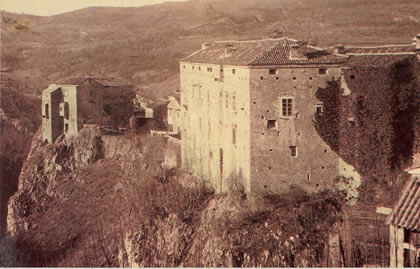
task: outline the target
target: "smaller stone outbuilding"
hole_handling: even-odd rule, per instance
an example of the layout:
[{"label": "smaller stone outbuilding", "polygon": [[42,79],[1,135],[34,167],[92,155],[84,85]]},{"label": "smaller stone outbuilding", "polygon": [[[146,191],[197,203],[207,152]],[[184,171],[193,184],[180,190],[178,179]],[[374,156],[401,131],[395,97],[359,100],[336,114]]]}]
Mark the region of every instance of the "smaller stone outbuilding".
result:
[{"label": "smaller stone outbuilding", "polygon": [[49,143],[53,143],[59,136],[63,135],[66,137],[77,135],[85,124],[93,124],[110,128],[118,128],[127,126],[129,117],[133,112],[132,100],[134,97],[132,86],[124,85],[120,87],[115,84],[111,84],[105,80],[101,84],[96,78],[90,78],[79,79],[78,84],[74,83],[62,85],[51,84],[42,94],[42,122],[43,140]]},{"label": "smaller stone outbuilding", "polygon": [[181,131],[181,120],[182,122],[181,116],[182,118],[181,112],[182,108],[180,104],[180,100],[173,96],[169,96],[169,102],[167,107],[167,111],[168,115],[167,116],[167,120],[169,132],[173,133],[174,134],[179,134]]},{"label": "smaller stone outbuilding", "polygon": [[390,267],[420,267],[420,155],[416,155],[414,165],[406,171],[411,174],[411,178],[407,183],[402,191],[399,199],[392,211],[386,222],[390,227]]}]

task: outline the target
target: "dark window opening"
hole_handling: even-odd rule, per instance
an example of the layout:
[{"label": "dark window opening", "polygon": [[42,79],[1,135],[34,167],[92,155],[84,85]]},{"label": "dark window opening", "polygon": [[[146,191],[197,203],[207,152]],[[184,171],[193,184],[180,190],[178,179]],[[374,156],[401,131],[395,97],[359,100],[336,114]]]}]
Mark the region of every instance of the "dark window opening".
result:
[{"label": "dark window opening", "polygon": [[353,79],[356,77],[353,75],[350,76],[352,80]]},{"label": "dark window opening", "polygon": [[45,108],[44,111],[45,109],[44,113],[47,119],[49,119],[49,104],[45,104]]},{"label": "dark window opening", "polygon": [[223,73],[223,68],[220,68],[220,72]]},{"label": "dark window opening", "polygon": [[312,80],[312,77],[309,77],[309,80]]},{"label": "dark window opening", "polygon": [[201,67],[200,66],[198,67],[199,71],[201,71]]},{"label": "dark window opening", "polygon": [[267,120],[267,129],[272,129],[276,128],[276,120]]},{"label": "dark window opening", "polygon": [[311,177],[310,173],[307,173],[307,179],[309,182]]},{"label": "dark window opening", "polygon": [[327,69],[325,68],[319,68],[319,74],[326,74],[327,73]]},{"label": "dark window opening", "polygon": [[234,127],[232,130],[232,135],[233,145],[236,145],[236,130]]},{"label": "dark window opening", "polygon": [[256,104],[255,100],[253,103]]},{"label": "dark window opening", "polygon": [[270,170],[273,168],[270,166],[269,169]]},{"label": "dark window opening", "polygon": [[296,80],[296,77],[293,77],[293,80]]},{"label": "dark window opening", "polygon": [[411,234],[409,230],[405,228],[404,229],[404,243],[409,243],[411,238],[410,239],[411,235]]},{"label": "dark window opening", "polygon": [[279,77],[276,77],[276,80],[279,80]]},{"label": "dark window opening", "polygon": [[192,70],[194,70],[194,66],[192,66]]},{"label": "dark window opening", "polygon": [[269,74],[272,75],[276,74],[276,69],[269,69]]},{"label": "dark window opening", "polygon": [[283,98],[282,101],[282,116],[288,117],[292,116],[293,104],[293,99],[291,98]]},{"label": "dark window opening", "polygon": [[185,69],[185,65],[183,65],[183,69]]},{"label": "dark window opening", "polygon": [[213,156],[212,152],[210,150],[209,155],[209,157],[212,158]]},{"label": "dark window opening", "polygon": [[262,80],[263,80],[263,77],[259,78]]},{"label": "dark window opening", "polygon": [[68,123],[65,124],[65,130],[64,128],[65,132],[68,132]]},{"label": "dark window opening", "polygon": [[234,69],[232,69],[232,74],[235,74],[236,72],[236,70]]},{"label": "dark window opening", "polygon": [[89,90],[89,96],[91,97],[93,95],[93,91],[91,90]]},{"label": "dark window opening", "polygon": [[326,167],[322,166],[321,169],[324,169]]},{"label": "dark window opening", "polygon": [[315,111],[316,115],[322,115],[323,111],[323,106],[321,105],[316,105],[315,107]]},{"label": "dark window opening", "polygon": [[297,157],[297,147],[295,146],[290,146],[290,149],[291,157]]}]

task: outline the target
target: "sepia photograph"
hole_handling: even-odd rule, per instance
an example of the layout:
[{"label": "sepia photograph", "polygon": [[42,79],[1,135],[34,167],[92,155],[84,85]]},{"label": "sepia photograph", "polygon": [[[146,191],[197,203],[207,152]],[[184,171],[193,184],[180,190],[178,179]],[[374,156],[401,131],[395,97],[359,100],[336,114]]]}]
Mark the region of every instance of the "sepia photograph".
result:
[{"label": "sepia photograph", "polygon": [[420,268],[420,0],[0,0],[0,267],[249,267],[333,267]]}]

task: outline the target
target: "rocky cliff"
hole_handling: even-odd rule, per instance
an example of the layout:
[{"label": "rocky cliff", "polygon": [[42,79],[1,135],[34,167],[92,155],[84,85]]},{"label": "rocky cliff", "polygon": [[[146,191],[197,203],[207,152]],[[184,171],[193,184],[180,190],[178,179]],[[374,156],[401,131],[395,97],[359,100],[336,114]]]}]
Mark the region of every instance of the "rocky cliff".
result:
[{"label": "rocky cliff", "polygon": [[0,236],[6,231],[7,201],[17,190],[18,180],[21,168],[30,148],[32,137],[38,128],[40,123],[40,111],[39,107],[40,103],[39,99],[27,95],[28,89],[24,87],[18,82],[8,79],[1,74],[0,96],[1,94],[0,117],[0,210]]},{"label": "rocky cliff", "polygon": [[94,129],[83,129],[78,137],[62,140],[50,145],[42,143],[39,133],[34,136],[29,155],[23,166],[17,193],[9,200],[8,230],[13,242],[14,251],[9,252],[15,265],[48,266],[298,266],[318,266],[326,263],[325,244],[328,232],[336,220],[335,215],[341,209],[338,201],[333,195],[325,193],[310,197],[297,189],[288,199],[277,197],[254,197],[244,194],[239,187],[230,194],[214,195],[196,177],[181,169],[165,167],[168,141],[164,138],[130,135],[109,137],[100,135],[99,131]]}]

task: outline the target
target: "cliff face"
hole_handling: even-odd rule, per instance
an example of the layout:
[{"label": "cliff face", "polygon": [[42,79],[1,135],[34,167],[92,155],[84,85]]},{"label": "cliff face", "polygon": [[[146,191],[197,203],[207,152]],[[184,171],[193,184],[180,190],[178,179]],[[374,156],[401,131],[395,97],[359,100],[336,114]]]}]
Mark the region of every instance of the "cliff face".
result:
[{"label": "cliff face", "polygon": [[23,87],[25,91],[28,90],[18,83],[1,76],[1,84],[0,127],[0,221],[0,236],[6,231],[7,201],[17,190],[18,180],[21,168],[30,148],[31,140],[33,135],[39,127],[40,121],[39,100],[35,98],[27,96],[17,90]]},{"label": "cliff face", "polygon": [[293,199],[282,199],[278,197],[260,198],[247,196],[239,188],[228,195],[224,194],[215,196],[197,178],[185,171],[175,168],[169,169],[164,167],[168,146],[166,138],[129,135],[109,137],[102,136],[95,129],[83,129],[79,136],[49,145],[42,143],[39,132],[34,138],[29,155],[23,167],[19,180],[19,190],[9,201],[8,230],[15,243],[14,260],[16,265],[47,266],[313,266],[322,265],[324,261],[324,244],[329,229],[335,221],[334,214],[341,209],[335,198],[325,193],[316,198],[296,191]]}]

